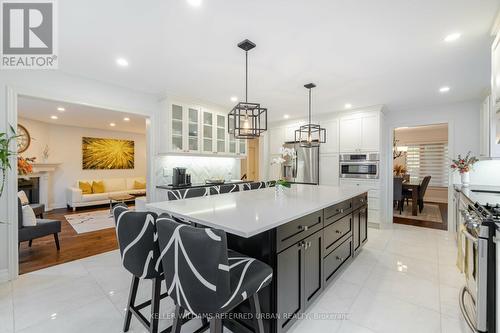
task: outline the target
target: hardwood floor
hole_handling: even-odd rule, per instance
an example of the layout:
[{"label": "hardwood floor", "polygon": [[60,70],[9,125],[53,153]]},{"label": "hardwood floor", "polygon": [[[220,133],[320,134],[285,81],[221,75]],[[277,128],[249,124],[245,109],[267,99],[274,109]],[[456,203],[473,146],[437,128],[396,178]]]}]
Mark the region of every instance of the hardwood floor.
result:
[{"label": "hardwood floor", "polygon": [[[115,228],[111,228],[88,233],[78,234],[63,216],[74,214],[72,210],[64,209],[57,209],[44,214],[44,218],[59,220],[61,221],[61,232],[59,236],[61,250],[57,252],[53,235],[33,240],[31,249],[28,245],[28,242],[22,242],[19,251],[19,272],[22,274],[63,263],[91,256],[116,249],[118,248],[115,232]],[[77,213],[109,209],[104,207],[77,210]]]},{"label": "hardwood floor", "polygon": [[437,222],[420,220],[408,218],[404,218],[393,216],[393,222],[398,224],[402,224],[429,228],[443,230],[447,230],[448,218],[447,219],[448,207],[448,203],[431,203],[439,206],[440,211],[443,222],[441,223]]}]

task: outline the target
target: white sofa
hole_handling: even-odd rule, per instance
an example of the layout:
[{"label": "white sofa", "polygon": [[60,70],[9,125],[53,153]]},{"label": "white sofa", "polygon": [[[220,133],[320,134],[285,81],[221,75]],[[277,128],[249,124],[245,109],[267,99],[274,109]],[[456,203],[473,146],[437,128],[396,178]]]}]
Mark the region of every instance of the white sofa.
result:
[{"label": "white sofa", "polygon": [[[105,179],[83,180],[77,180],[75,184],[67,189],[67,205],[75,211],[77,207],[81,207],[106,204],[109,204],[109,195],[130,194],[145,192],[145,189],[134,189],[134,182],[137,181],[143,183],[147,182],[144,177],[133,177],[131,178],[113,178]],[[93,181],[103,181],[105,193],[87,194],[83,194],[78,185],[80,181],[92,184]]]}]

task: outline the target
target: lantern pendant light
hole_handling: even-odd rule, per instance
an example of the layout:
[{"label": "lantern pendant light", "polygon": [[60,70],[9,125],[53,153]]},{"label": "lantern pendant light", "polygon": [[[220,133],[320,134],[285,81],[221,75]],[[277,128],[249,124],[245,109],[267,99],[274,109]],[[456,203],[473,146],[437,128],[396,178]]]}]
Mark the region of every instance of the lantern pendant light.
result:
[{"label": "lantern pendant light", "polygon": [[311,90],[317,86],[313,83],[310,83],[303,86],[309,91],[309,103],[308,124],[302,126],[297,130],[295,132],[295,141],[299,143],[301,147],[311,148],[314,147],[319,147],[321,143],[326,143],[326,129],[322,128],[317,124],[312,124],[311,111]]},{"label": "lantern pendant light", "polygon": [[261,107],[259,103],[248,103],[248,51],[254,48],[256,44],[247,39],[238,44],[238,47],[245,51],[245,102],[240,102],[228,113],[228,133],[239,139],[251,139],[259,137],[261,133],[267,131],[267,109]]}]

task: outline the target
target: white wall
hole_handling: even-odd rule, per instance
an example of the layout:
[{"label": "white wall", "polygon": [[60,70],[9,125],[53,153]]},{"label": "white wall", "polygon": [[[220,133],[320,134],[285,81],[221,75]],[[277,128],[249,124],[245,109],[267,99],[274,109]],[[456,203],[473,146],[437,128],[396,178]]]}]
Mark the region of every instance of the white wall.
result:
[{"label": "white wall", "polygon": [[[53,163],[61,163],[54,173],[50,174],[49,201],[49,209],[66,207],[66,198],[65,191],[68,186],[72,186],[78,179],[92,179],[117,178],[146,176],[146,138],[145,134],[130,133],[97,129],[50,124],[29,119],[19,118],[19,123],[26,127],[32,137],[32,142],[29,148],[21,155],[25,157],[37,157],[36,162],[42,162],[42,148],[47,144],[50,150],[48,162]],[[118,170],[82,170],[82,141],[83,136],[102,138],[109,138],[133,140],[135,149],[135,162],[134,169]]]},{"label": "white wall", "polygon": [[[74,103],[79,103],[107,108],[118,111],[122,110],[127,112],[145,115],[151,118],[151,124],[157,124],[154,120],[159,110],[158,96],[149,95],[93,80],[67,74],[57,71],[27,70],[2,71],[0,78],[0,132],[7,132],[9,122],[15,127],[17,120],[15,114],[6,111],[13,110],[16,102],[14,98],[6,99],[15,92],[27,95]],[[17,205],[15,193],[16,183],[15,169],[10,175],[6,191],[0,199],[0,221],[8,223],[4,224],[0,223],[0,281],[15,277],[17,270],[17,245],[13,236],[17,231]],[[155,152],[154,139],[148,137],[149,147]],[[148,184],[153,184],[155,179],[148,179]],[[11,149],[15,150],[14,143]],[[12,162],[16,163],[13,157]],[[150,175],[155,173],[150,171]],[[155,128],[154,133],[158,132]]]}]

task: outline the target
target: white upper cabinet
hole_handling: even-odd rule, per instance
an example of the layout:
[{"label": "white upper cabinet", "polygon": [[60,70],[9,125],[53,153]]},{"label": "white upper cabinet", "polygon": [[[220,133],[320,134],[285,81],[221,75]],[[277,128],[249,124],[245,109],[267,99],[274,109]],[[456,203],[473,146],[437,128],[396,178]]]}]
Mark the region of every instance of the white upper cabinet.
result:
[{"label": "white upper cabinet", "polygon": [[356,152],[360,150],[361,144],[361,131],[362,125],[361,118],[341,118],[339,125],[339,134],[340,152]]},{"label": "white upper cabinet", "polygon": [[361,148],[360,146],[361,151],[366,151],[370,152],[379,151],[380,130],[379,115],[374,113],[373,115],[363,116],[361,119]]},{"label": "white upper cabinet", "polygon": [[321,127],[326,128],[326,143],[320,145],[320,153],[322,154],[339,153],[338,128],[338,119],[333,119],[335,120],[331,120],[325,121],[320,123]]},{"label": "white upper cabinet", "polygon": [[354,114],[341,118],[339,124],[339,144],[341,153],[368,152],[375,152],[379,151],[380,145],[380,128],[379,113],[368,113],[366,114]]},{"label": "white upper cabinet", "polygon": [[480,113],[480,157],[490,157],[490,96],[488,96],[483,102],[481,106]]},{"label": "white upper cabinet", "polygon": [[170,144],[169,151],[185,153],[192,152],[192,153],[199,152],[199,117],[200,111],[198,108],[175,104],[171,104],[170,131]]},{"label": "white upper cabinet", "polygon": [[280,150],[283,145],[285,141],[285,128],[281,127],[276,127],[278,128],[273,128],[269,129],[269,148],[270,152],[268,152],[272,155],[280,154]]}]

